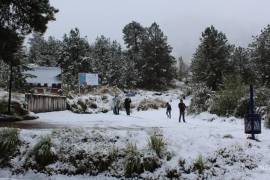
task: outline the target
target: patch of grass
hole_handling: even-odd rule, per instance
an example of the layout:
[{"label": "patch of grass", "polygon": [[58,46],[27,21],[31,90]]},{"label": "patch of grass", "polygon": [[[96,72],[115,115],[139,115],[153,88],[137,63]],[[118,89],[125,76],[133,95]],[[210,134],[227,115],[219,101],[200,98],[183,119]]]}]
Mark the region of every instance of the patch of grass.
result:
[{"label": "patch of grass", "polygon": [[193,165],[195,171],[196,169],[200,175],[201,174],[202,174],[205,169],[205,165],[202,155],[199,155],[197,159],[195,161]]},{"label": "patch of grass", "polygon": [[109,153],[109,155],[110,159],[115,160],[118,158],[119,154],[119,149],[115,146],[114,145]]},{"label": "patch of grass", "polygon": [[53,145],[50,137],[48,136],[44,137],[42,137],[39,142],[35,145],[33,149],[33,153],[36,163],[43,167],[53,163],[56,159],[56,154],[52,151],[52,147]]},{"label": "patch of grass", "polygon": [[136,144],[129,143],[127,146],[126,151],[126,157],[124,163],[124,173],[126,177],[132,177],[142,173],[143,171],[143,169],[141,161],[141,157],[140,153],[137,148]]},{"label": "patch of grass", "polygon": [[18,150],[20,144],[19,133],[19,129],[13,128],[1,128],[0,131],[0,160],[1,158],[2,162],[8,160],[9,160],[10,156],[14,155],[17,150]]},{"label": "patch of grass", "polygon": [[148,144],[150,148],[151,149],[156,153],[159,158],[163,158],[162,157],[166,149],[166,143],[163,137],[155,132],[154,134],[150,136],[150,138],[148,142]]}]

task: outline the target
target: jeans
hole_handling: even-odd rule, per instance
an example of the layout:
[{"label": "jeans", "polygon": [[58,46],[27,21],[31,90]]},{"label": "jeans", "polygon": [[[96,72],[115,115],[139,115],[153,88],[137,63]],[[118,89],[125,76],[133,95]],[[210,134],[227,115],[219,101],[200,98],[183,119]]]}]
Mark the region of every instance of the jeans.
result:
[{"label": "jeans", "polygon": [[180,111],[179,122],[181,122],[181,117],[183,117],[183,122],[185,122],[185,112]]}]

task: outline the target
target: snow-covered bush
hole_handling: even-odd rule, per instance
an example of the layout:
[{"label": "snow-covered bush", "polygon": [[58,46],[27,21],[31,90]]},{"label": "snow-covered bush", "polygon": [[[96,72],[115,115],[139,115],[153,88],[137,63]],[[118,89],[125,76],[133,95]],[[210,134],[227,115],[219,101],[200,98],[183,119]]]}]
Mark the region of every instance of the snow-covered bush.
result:
[{"label": "snow-covered bush", "polygon": [[18,149],[20,145],[19,132],[19,130],[15,128],[1,128],[0,131],[0,162],[2,163],[8,160],[9,160],[10,157],[13,156]]},{"label": "snow-covered bush", "polygon": [[42,137],[38,143],[34,146],[33,151],[32,153],[37,164],[43,167],[52,163],[55,162],[57,157],[53,148],[53,145],[50,137],[48,136],[44,137]]},{"label": "snow-covered bush", "polygon": [[191,113],[200,113],[206,111],[210,108],[211,104],[211,99],[213,95],[213,93],[206,85],[202,84],[194,84],[192,88],[192,97],[190,105],[188,109],[188,112]]},{"label": "snow-covered bush", "polygon": [[160,99],[156,98],[157,99],[145,99],[139,103],[138,107],[137,108],[138,111],[146,111],[150,109],[154,109],[165,108],[166,106],[166,102]]},{"label": "snow-covered bush", "polygon": [[150,137],[148,142],[148,146],[154,151],[159,158],[162,158],[165,153],[166,149],[166,143],[162,135],[158,134],[155,131]]},{"label": "snow-covered bush", "polygon": [[141,160],[141,155],[138,149],[137,148],[136,144],[129,143],[127,146],[126,151],[126,155],[124,163],[124,173],[126,177],[132,177],[142,173],[143,172],[143,168]]},{"label": "snow-covered bush", "polygon": [[181,175],[177,170],[178,169],[167,169],[166,172],[166,177],[170,179],[178,179],[182,176]]},{"label": "snow-covered bush", "polygon": [[143,157],[143,166],[144,170],[149,172],[153,172],[158,168],[161,166],[161,162],[159,158],[155,155],[151,154],[148,156]]},{"label": "snow-covered bush", "polygon": [[[24,116],[29,114],[28,110],[26,110],[20,102],[13,101],[11,104],[11,114],[13,115],[20,116]],[[4,101],[0,101],[0,114],[6,114],[8,111],[8,102]]]}]

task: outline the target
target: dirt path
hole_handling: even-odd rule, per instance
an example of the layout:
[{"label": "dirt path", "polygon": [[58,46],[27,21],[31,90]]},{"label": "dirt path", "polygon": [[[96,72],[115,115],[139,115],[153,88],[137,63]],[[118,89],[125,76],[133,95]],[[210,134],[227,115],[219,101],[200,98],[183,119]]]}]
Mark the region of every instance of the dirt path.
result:
[{"label": "dirt path", "polygon": [[44,122],[37,121],[33,120],[29,121],[25,121],[15,122],[0,122],[0,127],[10,127],[24,129],[49,129],[64,128],[67,126],[63,125],[57,125]]}]

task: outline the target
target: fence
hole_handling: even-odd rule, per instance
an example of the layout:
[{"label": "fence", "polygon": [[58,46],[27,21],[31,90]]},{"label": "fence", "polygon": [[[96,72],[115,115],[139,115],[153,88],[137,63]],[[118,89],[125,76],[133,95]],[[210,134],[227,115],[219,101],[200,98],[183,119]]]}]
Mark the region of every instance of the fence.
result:
[{"label": "fence", "polygon": [[66,97],[62,96],[45,95],[33,94],[25,94],[25,99],[27,103],[27,108],[29,111],[37,113],[44,112],[61,111],[66,110]]}]

